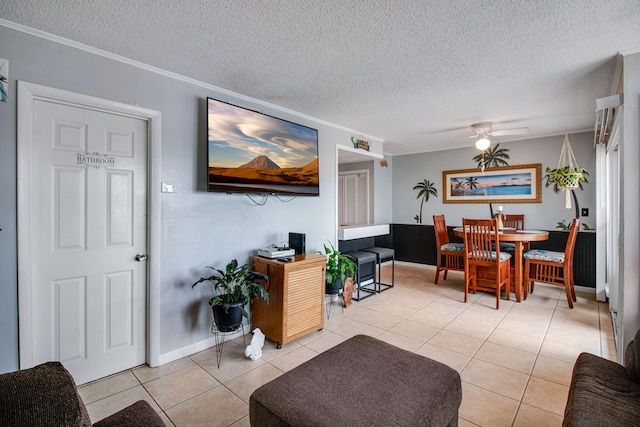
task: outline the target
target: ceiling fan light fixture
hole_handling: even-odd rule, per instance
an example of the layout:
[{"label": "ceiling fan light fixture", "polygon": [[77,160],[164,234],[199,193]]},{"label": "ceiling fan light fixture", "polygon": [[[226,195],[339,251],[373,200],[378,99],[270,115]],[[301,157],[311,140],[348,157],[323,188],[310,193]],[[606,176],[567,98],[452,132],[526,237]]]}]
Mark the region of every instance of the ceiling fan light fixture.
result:
[{"label": "ceiling fan light fixture", "polygon": [[477,149],[483,151],[490,147],[490,141],[486,136],[482,136],[479,140],[476,141],[475,145]]}]

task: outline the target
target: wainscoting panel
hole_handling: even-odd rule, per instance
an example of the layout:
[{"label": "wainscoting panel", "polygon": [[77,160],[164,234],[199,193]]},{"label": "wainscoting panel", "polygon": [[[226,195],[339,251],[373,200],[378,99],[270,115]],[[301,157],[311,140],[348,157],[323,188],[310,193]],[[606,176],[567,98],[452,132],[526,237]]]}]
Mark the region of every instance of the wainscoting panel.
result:
[{"label": "wainscoting panel", "polygon": [[[433,225],[403,224],[390,224],[390,235],[375,237],[375,246],[391,247],[395,250],[396,260],[431,265],[436,265],[437,258],[435,235]],[[595,288],[596,274],[596,257],[595,232],[579,232],[577,237],[574,255],[574,272],[576,285]],[[568,232],[553,230],[549,232],[549,240],[542,242],[533,242],[531,248],[564,251]],[[449,227],[449,237],[451,242],[462,242],[462,239],[453,235],[453,227]]]}]

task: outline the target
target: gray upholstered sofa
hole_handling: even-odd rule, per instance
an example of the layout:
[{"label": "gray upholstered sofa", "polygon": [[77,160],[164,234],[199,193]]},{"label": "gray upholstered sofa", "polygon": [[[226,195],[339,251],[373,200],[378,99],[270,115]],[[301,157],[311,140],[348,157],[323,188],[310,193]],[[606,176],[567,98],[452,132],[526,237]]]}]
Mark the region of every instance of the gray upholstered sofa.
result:
[{"label": "gray upholstered sofa", "polygon": [[[44,426],[91,426],[90,418],[83,402],[78,394],[72,375],[58,362],[48,362],[32,368],[0,375],[0,426],[27,426],[31,427]],[[102,427],[117,426],[139,426],[164,427],[164,423],[160,417],[146,401],[141,400],[93,425]]]},{"label": "gray upholstered sofa", "polygon": [[581,353],[575,364],[564,418],[563,426],[640,426],[640,331],[638,331],[634,339],[627,347],[625,355],[625,367],[616,363],[589,353]]}]

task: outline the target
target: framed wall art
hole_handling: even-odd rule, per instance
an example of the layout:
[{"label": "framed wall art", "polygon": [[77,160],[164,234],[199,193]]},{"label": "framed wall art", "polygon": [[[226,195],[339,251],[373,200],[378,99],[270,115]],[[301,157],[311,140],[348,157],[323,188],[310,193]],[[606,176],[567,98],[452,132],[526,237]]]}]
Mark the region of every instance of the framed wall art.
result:
[{"label": "framed wall art", "polygon": [[528,164],[524,165],[490,168],[486,170],[472,169],[443,171],[443,203],[541,203],[541,164]]}]

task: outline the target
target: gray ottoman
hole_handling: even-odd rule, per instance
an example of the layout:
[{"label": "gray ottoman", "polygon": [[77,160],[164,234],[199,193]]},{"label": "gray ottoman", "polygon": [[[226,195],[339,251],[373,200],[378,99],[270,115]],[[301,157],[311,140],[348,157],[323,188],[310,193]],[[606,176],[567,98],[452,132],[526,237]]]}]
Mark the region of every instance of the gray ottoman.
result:
[{"label": "gray ottoman", "polygon": [[414,353],[409,352],[368,336],[357,335],[308,361],[257,389],[250,397],[249,413],[251,426],[458,426],[458,410],[462,400],[461,380],[457,371],[441,363]]}]

